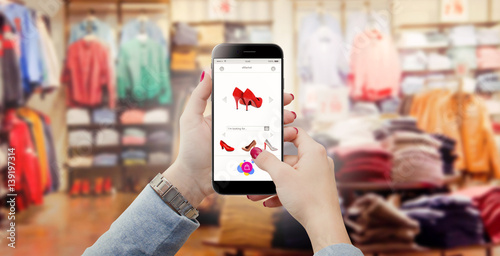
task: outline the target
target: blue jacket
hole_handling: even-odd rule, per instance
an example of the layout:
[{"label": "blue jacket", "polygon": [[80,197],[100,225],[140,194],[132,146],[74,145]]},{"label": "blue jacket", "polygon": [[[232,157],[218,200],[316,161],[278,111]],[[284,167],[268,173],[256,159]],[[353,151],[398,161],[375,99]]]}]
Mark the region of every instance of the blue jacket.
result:
[{"label": "blue jacket", "polygon": [[[156,193],[148,184],[146,187],[133,202],[111,226],[109,230],[105,233],[90,247],[86,249],[83,255],[175,255],[191,234],[199,227],[199,222],[191,220],[174,212]],[[363,256],[362,252],[355,247],[349,244],[335,244],[321,250],[314,256]]]}]

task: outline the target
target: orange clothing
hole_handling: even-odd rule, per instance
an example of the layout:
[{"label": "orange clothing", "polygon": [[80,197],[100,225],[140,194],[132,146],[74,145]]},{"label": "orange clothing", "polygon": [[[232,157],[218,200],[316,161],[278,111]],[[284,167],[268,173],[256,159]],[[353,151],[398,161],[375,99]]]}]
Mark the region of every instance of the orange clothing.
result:
[{"label": "orange clothing", "polygon": [[461,111],[459,103],[459,99],[457,95],[445,90],[434,90],[415,96],[410,114],[418,119],[418,127],[427,132],[443,134],[456,140],[457,157],[456,168],[458,169],[477,174],[481,173],[500,178],[500,154],[495,143],[491,122],[486,108],[482,99],[474,95],[464,95],[462,100],[464,105],[465,111]]},{"label": "orange clothing", "polygon": [[43,124],[41,119],[39,115],[34,111],[30,109],[26,108],[20,108],[17,112],[18,115],[23,118],[30,122],[32,126],[31,130],[32,132],[33,140],[37,154],[38,161],[40,168],[40,182],[42,190],[45,191],[51,186],[51,179],[49,171],[50,171],[47,158],[46,145],[47,145],[45,139]]}]

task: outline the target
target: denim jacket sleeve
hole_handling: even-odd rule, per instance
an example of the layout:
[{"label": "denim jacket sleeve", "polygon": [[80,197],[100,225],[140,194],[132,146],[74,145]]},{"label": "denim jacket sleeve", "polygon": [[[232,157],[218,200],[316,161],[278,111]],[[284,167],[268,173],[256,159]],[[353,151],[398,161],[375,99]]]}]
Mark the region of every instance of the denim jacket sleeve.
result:
[{"label": "denim jacket sleeve", "polygon": [[[163,201],[148,184],[135,200],[97,241],[82,254],[86,256],[95,255],[175,255],[191,234],[199,227],[199,223],[177,214],[167,205]],[[336,244],[325,248],[316,253],[315,256],[363,256],[362,252],[354,246],[347,244]]]},{"label": "denim jacket sleeve", "polygon": [[191,220],[174,212],[156,193],[148,184],[144,189],[132,203],[110,227],[108,231],[101,236],[92,246],[86,249],[82,255],[175,255],[191,234],[199,227],[199,222]]}]

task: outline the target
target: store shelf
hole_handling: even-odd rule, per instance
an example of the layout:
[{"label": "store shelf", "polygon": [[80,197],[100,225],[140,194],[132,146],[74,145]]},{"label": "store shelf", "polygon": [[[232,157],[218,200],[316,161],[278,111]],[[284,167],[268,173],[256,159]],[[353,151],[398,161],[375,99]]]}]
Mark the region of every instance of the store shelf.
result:
[{"label": "store shelf", "polygon": [[188,25],[192,26],[196,26],[217,25],[231,25],[250,26],[269,26],[273,24],[273,20],[263,20],[259,21],[259,20],[239,21],[230,21],[218,20],[215,20],[211,21],[199,21],[187,22]]},{"label": "store shelf", "polygon": [[453,175],[445,178],[443,186],[437,186],[429,183],[419,182],[395,183],[389,181],[387,182],[337,182],[337,186],[339,190],[345,190],[368,191],[394,191],[415,190],[419,190],[438,189],[448,184],[457,183],[460,179],[460,175]]},{"label": "store shelf", "polygon": [[[445,46],[419,46],[403,47],[399,47],[398,50],[401,51],[415,51],[419,50],[424,51],[432,51],[445,50],[451,48],[458,47],[462,47],[460,46],[447,45]],[[499,47],[500,45],[500,44],[479,44],[481,45],[471,46],[472,47]]]},{"label": "store shelf", "polygon": [[500,24],[500,21],[484,21],[482,22],[463,22],[443,23],[431,23],[411,24],[404,24],[397,26],[401,29],[413,29],[432,28],[446,28],[463,25],[470,25],[487,27],[491,27]]},{"label": "store shelf", "polygon": [[[452,74],[456,72],[454,69],[444,69],[440,70],[404,70],[401,72],[405,75],[425,75],[433,73],[437,73]],[[470,71],[475,72],[491,72],[500,70],[500,68],[493,68],[491,69],[470,69]]]},{"label": "store shelf", "polygon": [[169,143],[159,143],[155,144],[149,143],[142,145],[120,145],[98,146],[93,146],[91,145],[87,146],[69,147],[68,150],[72,152],[89,153],[102,153],[106,152],[113,153],[118,153],[128,149],[146,149],[149,151],[154,150],[167,149],[172,145]]},{"label": "store shelf", "polygon": [[108,128],[123,129],[134,127],[134,128],[153,129],[166,129],[170,130],[171,129],[168,123],[153,123],[131,124],[123,124],[120,123],[116,124],[90,124],[72,125],[68,125],[68,130],[84,129],[85,130],[96,130]]}]

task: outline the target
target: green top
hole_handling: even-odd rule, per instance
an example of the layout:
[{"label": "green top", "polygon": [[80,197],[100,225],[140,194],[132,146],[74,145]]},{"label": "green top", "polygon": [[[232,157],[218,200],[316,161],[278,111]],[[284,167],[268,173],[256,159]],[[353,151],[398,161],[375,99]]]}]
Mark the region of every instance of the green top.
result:
[{"label": "green top", "polygon": [[134,39],[124,43],[120,49],[117,71],[117,93],[119,99],[124,99],[131,96],[138,102],[142,102],[157,98],[160,104],[169,104],[172,100],[172,92],[170,82],[169,72],[166,59],[166,50],[159,43],[149,39],[144,40]]}]

